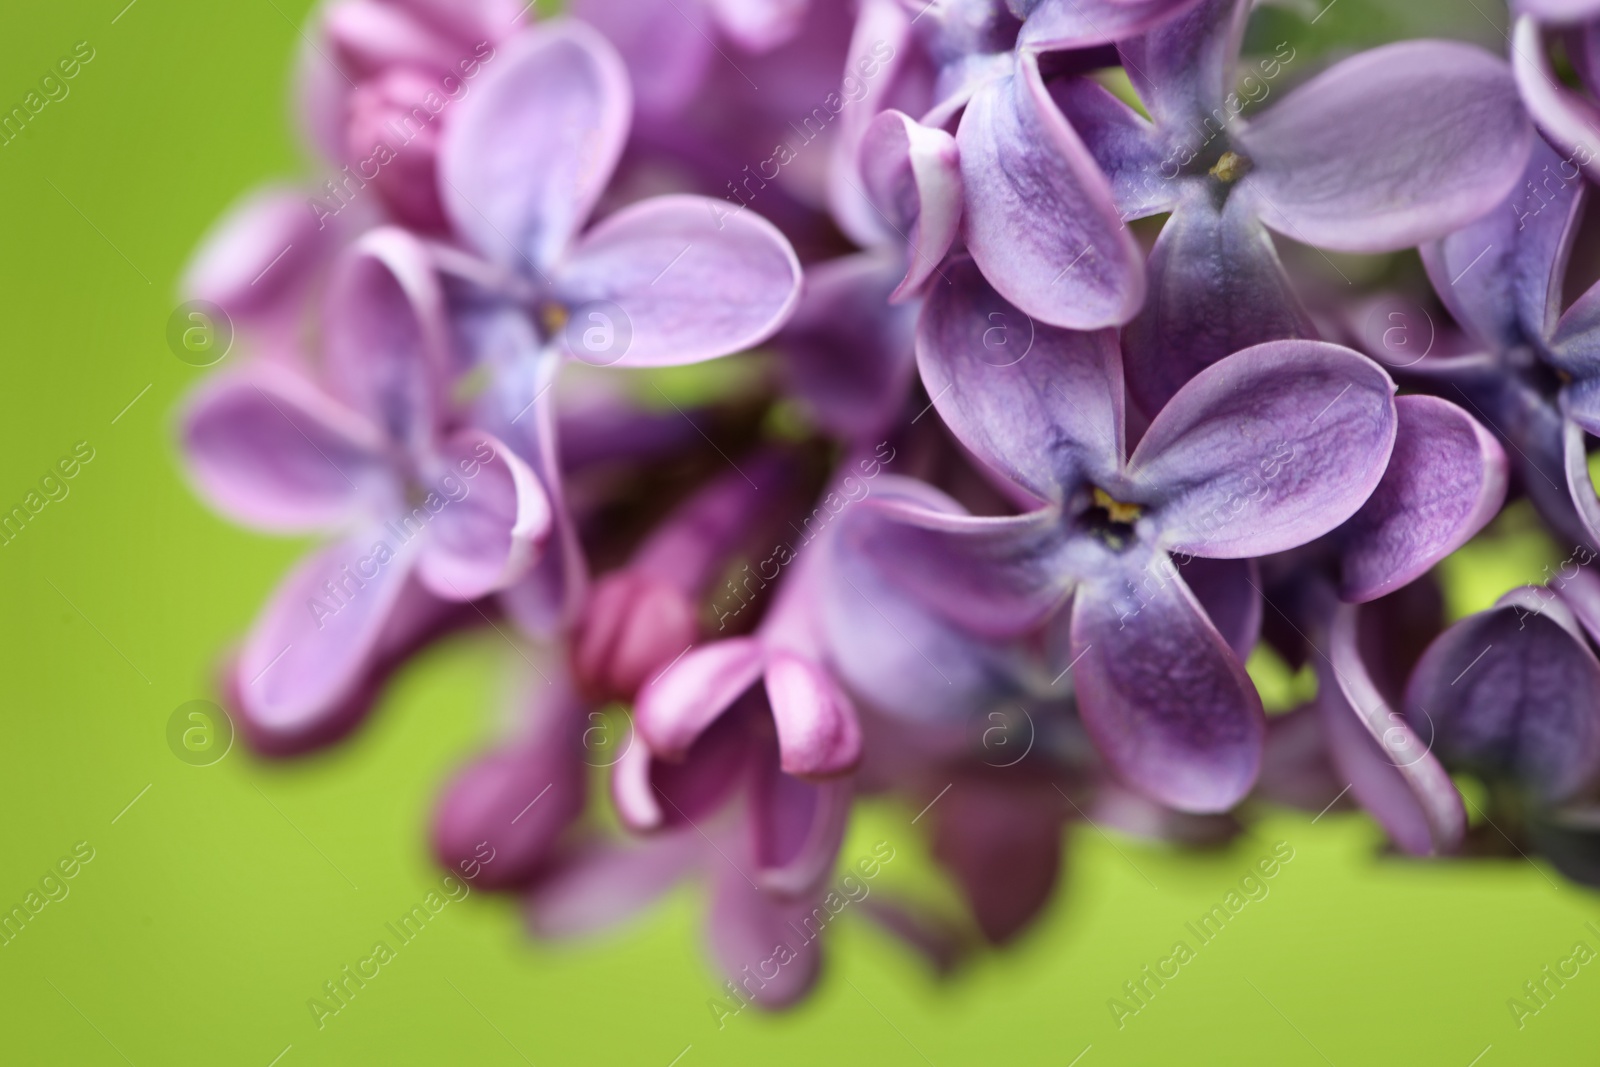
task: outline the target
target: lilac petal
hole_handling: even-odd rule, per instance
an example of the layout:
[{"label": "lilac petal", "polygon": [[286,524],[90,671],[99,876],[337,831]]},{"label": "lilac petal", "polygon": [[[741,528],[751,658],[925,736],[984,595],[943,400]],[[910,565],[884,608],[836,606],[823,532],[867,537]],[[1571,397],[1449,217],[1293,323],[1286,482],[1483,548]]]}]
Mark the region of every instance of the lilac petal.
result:
[{"label": "lilac petal", "polygon": [[1316,341],[1282,341],[1254,346],[1212,365],[1185,386],[1154,420],[1129,462],[1129,478],[1162,499],[1159,518],[1161,542],[1184,554],[1220,558],[1260,556],[1302,545],[1343,523],[1366,501],[1383,475],[1397,433],[1393,383],[1379,365],[1349,349]]},{"label": "lilac petal", "polygon": [[365,681],[380,641],[409,581],[415,558],[413,547],[391,543],[385,532],[374,528],[329,545],[305,558],[282,580],[246,637],[237,665],[239,706],[244,730],[274,748],[295,748],[301,739],[319,734],[326,725],[324,720]]},{"label": "lilac petal", "polygon": [[[802,923],[814,913],[806,906],[814,902],[785,902],[754,887],[741,873],[724,865],[717,873],[706,919],[708,939],[717,964],[725,976],[738,984],[753,1005],[764,1010],[778,1010],[792,1005],[807,995],[820,975],[821,954],[818,942],[801,937]],[[832,917],[819,901],[815,903],[825,922],[810,924],[813,929],[824,926]]]},{"label": "lilac petal", "polygon": [[853,783],[848,777],[814,784],[789,775],[772,763],[756,775],[752,784],[749,813],[752,851],[757,865],[752,877],[762,889],[780,896],[795,897],[815,890],[831,871],[838,855],[852,807]]},{"label": "lilac petal", "polygon": [[706,0],[715,15],[720,28],[745,51],[758,54],[775,48],[795,35],[806,12],[808,0]]},{"label": "lilac petal", "polygon": [[[1582,403],[1574,405],[1574,414],[1595,412],[1596,406],[1593,395],[1596,377],[1600,377],[1600,283],[1583,293],[1561,316],[1549,338],[1545,359],[1571,377],[1580,379],[1567,391]],[[1561,274],[1554,278],[1554,296],[1559,299]],[[1589,414],[1585,425],[1600,425],[1600,420]],[[1564,271],[1566,263],[1564,255],[1557,266]]]},{"label": "lilac petal", "polygon": [[1195,0],[1041,0],[1029,10],[1018,44],[1035,51],[1055,51],[1116,42],[1142,33],[1192,6]]},{"label": "lilac petal", "polygon": [[926,302],[918,327],[917,354],[925,389],[953,433],[986,464],[1042,500],[1059,502],[1084,478],[1110,472],[1123,454],[1124,429],[1121,367],[1113,331],[1075,332],[1037,323],[999,296],[971,261],[962,260],[948,267],[949,285],[937,285]]},{"label": "lilac petal", "polygon": [[322,17],[323,28],[336,51],[361,75],[395,66],[451,69],[456,59],[451,41],[404,10],[404,5],[373,0],[343,0],[328,6]]},{"label": "lilac petal", "polygon": [[[1156,582],[1141,580],[1140,570],[1095,575],[1080,587],[1073,601],[1071,632],[1080,715],[1097,749],[1123,781],[1165,805],[1187,812],[1224,812],[1249,792],[1260,768],[1267,723],[1251,679],[1170,563]],[[1167,562],[1155,555],[1146,564]]]},{"label": "lilac petal", "polygon": [[1305,243],[1346,252],[1389,252],[1437,238],[1487,213],[1512,190],[1526,162],[1533,133],[1505,62],[1473,46],[1439,41],[1410,41],[1383,46],[1347,59],[1288,94],[1234,137],[1253,168],[1241,179],[1239,192],[1255,199],[1261,218],[1269,227]]},{"label": "lilac petal", "polygon": [[482,756],[457,773],[442,795],[433,816],[432,841],[434,855],[451,873],[477,870],[472,883],[477,888],[500,889],[518,885],[551,859],[559,837],[583,810],[586,784],[578,729],[583,723],[579,707],[546,700],[534,735]]},{"label": "lilac petal", "polygon": [[1319,814],[1340,803],[1349,779],[1337,774],[1330,759],[1319,713],[1315,706],[1307,705],[1289,712],[1269,717],[1263,765],[1256,789],[1256,794],[1272,802]]},{"label": "lilac petal", "polygon": [[400,228],[388,227],[369,232],[342,257],[330,282],[324,308],[325,371],[333,393],[385,429],[391,439],[421,449],[429,446],[442,415],[442,397],[451,360],[444,297],[427,252],[418,240]]},{"label": "lilac petal", "polygon": [[1593,0],[1518,0],[1514,7],[1519,11],[1537,18],[1542,21],[1557,24],[1584,21],[1600,16],[1600,4]]},{"label": "lilac petal", "polygon": [[631,701],[643,685],[681,653],[690,648],[699,632],[696,606],[680,585],[632,567],[610,573],[596,582],[572,641],[573,669],[585,690],[602,698]]},{"label": "lilac petal", "polygon": [[625,845],[593,843],[574,852],[547,875],[540,878],[524,898],[529,926],[537,937],[564,938],[592,935],[626,922],[666,895],[701,859],[694,830],[687,829],[678,834],[666,834]]},{"label": "lilac petal", "polygon": [[454,227],[482,254],[513,270],[546,269],[562,255],[606,186],[622,150],[630,122],[631,93],[625,69],[610,44],[581,22],[547,22],[511,43],[449,122],[440,151],[441,194]]},{"label": "lilac petal", "polygon": [[[1600,544],[1600,502],[1589,470],[1585,428],[1573,419],[1568,411],[1563,427],[1564,457],[1564,469],[1569,497],[1578,518],[1591,544]],[[1569,404],[1564,396],[1563,408],[1568,408]]]},{"label": "lilac petal", "polygon": [[960,220],[963,191],[957,142],[944,130],[922,126],[900,111],[891,110],[880,113],[866,130],[860,148],[860,169],[867,193],[894,230],[905,237],[907,273],[889,299],[895,303],[915,295],[938,270],[956,236]]},{"label": "lilac petal", "polygon": [[1158,412],[1181,387],[1207,366],[1243,348],[1269,341],[1317,337],[1317,331],[1292,288],[1269,235],[1253,213],[1247,198],[1231,196],[1220,213],[1205,185],[1185,185],[1181,202],[1160,232],[1148,264],[1149,295],[1138,315],[1125,330],[1124,343],[1130,392],[1145,412]]},{"label": "lilac petal", "polygon": [[783,773],[803,777],[825,777],[852,771],[861,756],[861,734],[853,705],[828,672],[813,662],[787,652],[774,652],[768,660],[764,671],[765,687],[777,729]]},{"label": "lilac petal", "polygon": [[952,873],[961,888],[980,931],[991,945],[1010,943],[1040,916],[1050,901],[1059,880],[1062,863],[1063,820],[1059,801],[1049,787],[1033,782],[1018,784],[970,776],[958,780],[940,806],[933,808],[932,851],[937,862]]},{"label": "lilac petal", "polygon": [[1526,589],[1508,594],[1496,608],[1456,623],[1429,646],[1413,673],[1406,694],[1407,718],[1420,733],[1435,732],[1434,749],[1448,765],[1494,774],[1509,774],[1546,801],[1558,802],[1589,786],[1600,769],[1600,663],[1579,636],[1568,610],[1549,591]]},{"label": "lilac petal", "polygon": [[466,430],[444,443],[440,458],[443,472],[419,509],[432,516],[426,525],[427,538],[419,560],[418,576],[424,585],[443,599],[467,601],[509,588],[525,574],[552,526],[551,505],[533,471],[501,441],[480,431]]},{"label": "lilac petal", "polygon": [[734,638],[711,643],[690,651],[647,683],[635,706],[635,725],[652,752],[666,758],[681,759],[707,728],[761,677],[766,655],[760,643],[754,638]]},{"label": "lilac petal", "polygon": [[1056,560],[1063,546],[1062,515],[1054,508],[1016,517],[983,518],[902,502],[870,499],[852,508],[842,521],[838,536],[855,542],[851,550],[865,555],[885,578],[951,622],[985,636],[1013,636],[1032,629],[1060,607],[1070,590],[1070,580]]},{"label": "lilac petal", "polygon": [[1544,339],[1554,331],[1561,308],[1562,282],[1576,225],[1587,197],[1581,173],[1536,136],[1522,182],[1501,206],[1464,228],[1420,249],[1430,280],[1454,318],[1478,337],[1479,342],[1501,351],[1532,340]]},{"label": "lilac petal", "polygon": [[[878,116],[895,104],[913,100],[920,104],[928,100],[922,51],[912,39],[914,14],[899,0],[864,0],[856,11],[852,33],[844,54],[848,57],[839,88],[845,90],[846,101],[829,150],[827,195],[830,214],[848,238],[867,249],[905,242],[906,226],[865,177],[867,169],[863,164],[863,142]],[[928,237],[923,244],[938,244],[940,228],[946,220],[952,228],[959,222],[960,190],[955,145],[940,148],[940,138],[927,136],[935,131],[950,137],[938,124],[929,124],[913,137],[922,168],[930,181],[929,222],[922,227]],[[936,266],[944,250],[929,248],[911,263],[913,267],[928,259]],[[952,189],[945,171],[945,163],[956,178]],[[868,69],[875,72],[870,78],[860,76]],[[937,149],[931,155],[920,149]],[[909,62],[913,69],[902,73]]]},{"label": "lilac petal", "polygon": [[1538,24],[1533,18],[1524,15],[1515,22],[1511,43],[1511,61],[1516,83],[1528,110],[1537,126],[1557,149],[1580,166],[1591,180],[1600,177],[1600,156],[1595,147],[1596,138],[1600,135],[1600,108],[1590,99],[1565,87],[1552,68]]},{"label": "lilac petal", "polygon": [[1109,184],[1080,139],[1056,108],[1041,80],[1035,56],[1019,55],[1014,76],[983,85],[968,103],[957,132],[965,194],[966,236],[969,251],[991,283],[1024,312],[1045,323],[1081,330],[1117,325],[1131,320],[1145,295],[1139,248],[1119,217]]},{"label": "lilac petal", "polygon": [[1192,557],[1181,562],[1181,576],[1241,663],[1246,661],[1259,642],[1264,610],[1263,599],[1259,590],[1261,580],[1255,560],[1220,560]]},{"label": "lilac petal", "polygon": [[[871,556],[861,551],[855,537],[844,531],[828,545],[829,557],[821,582],[823,630],[829,643],[830,662],[853,692],[878,712],[917,725],[967,723],[975,708],[984,708],[1011,691],[1006,679],[1022,673],[1007,647],[978,638],[932,614],[908,592],[887,580]],[[953,506],[937,491],[918,482],[890,475],[876,483],[873,494],[879,498],[917,500],[932,508]]]},{"label": "lilac petal", "polygon": [[1416,395],[1396,399],[1398,426],[1394,449],[1382,480],[1362,508],[1341,528],[1341,598],[1349,602],[1371,601],[1413,581],[1480,531],[1500,510],[1507,491],[1508,465],[1503,447],[1477,420],[1453,404],[1435,397]]},{"label": "lilac petal", "polygon": [[1337,609],[1330,637],[1330,670],[1322,673],[1318,702],[1333,758],[1364,807],[1377,819],[1400,848],[1413,855],[1436,855],[1457,850],[1467,829],[1463,800],[1443,767],[1429,749],[1432,736],[1418,736],[1399,713],[1391,710],[1374,684],[1357,649],[1358,610],[1348,604]]},{"label": "lilac petal", "polygon": [[215,507],[240,523],[261,529],[288,533],[333,528],[356,516],[387,477],[383,456],[384,436],[359,415],[339,405],[298,374],[275,364],[258,364],[243,371],[213,376],[191,396],[182,419],[182,446],[189,471],[199,493]]},{"label": "lilac petal", "polygon": [[[608,331],[600,344],[584,341],[568,348],[574,357],[602,366],[673,366],[693,363],[741,351],[769,338],[791,315],[801,295],[801,268],[791,245],[771,223],[748,211],[730,210],[725,200],[672,194],[636,203],[607,218],[585,235],[557,276],[557,288],[580,326],[590,321]],[[569,341],[579,334],[576,328],[567,329]],[[611,321],[619,307],[621,322]]]},{"label": "lilac petal", "polygon": [[792,392],[804,402],[810,415],[819,425],[843,439],[880,442],[905,405],[915,372],[914,339],[917,311],[915,305],[886,306],[901,276],[901,264],[882,253],[867,252],[818,263],[806,269],[804,292],[794,315],[776,339],[784,357],[783,372]]},{"label": "lilac petal", "polygon": [[1184,186],[1175,160],[1162,146],[1158,129],[1093,79],[1082,76],[1052,80],[1049,87],[1052,99],[1110,182],[1113,198],[1123,219],[1141,218],[1173,209]]},{"label": "lilac petal", "polygon": [[306,189],[274,185],[252,193],[230,209],[203,240],[184,273],[178,288],[186,299],[212,301],[239,324],[258,319],[289,319],[299,311],[298,298],[322,263],[340,226],[336,220],[332,226],[308,209]]},{"label": "lilac petal", "polygon": [[615,0],[572,0],[567,9],[570,14],[601,32],[618,50],[632,83],[636,109],[641,119],[660,121],[676,117],[704,83],[709,65],[717,60],[709,18],[699,3],[622,4]]},{"label": "lilac petal", "polygon": [[[1165,131],[1209,130],[1210,123],[1237,120],[1242,103],[1234,92],[1236,79],[1234,70],[1251,4],[1237,0],[1205,0],[1198,4],[1168,4],[1176,13],[1140,38],[1130,34],[1117,42],[1128,75],[1146,108]],[[1187,144],[1190,152],[1200,151],[1201,144]]]}]

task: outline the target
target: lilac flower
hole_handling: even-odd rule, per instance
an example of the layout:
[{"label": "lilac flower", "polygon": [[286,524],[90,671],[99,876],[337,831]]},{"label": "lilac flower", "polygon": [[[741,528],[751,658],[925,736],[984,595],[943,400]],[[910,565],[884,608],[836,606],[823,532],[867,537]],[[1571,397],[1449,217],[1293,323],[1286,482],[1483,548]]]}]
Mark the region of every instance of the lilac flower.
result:
[{"label": "lilac flower", "polygon": [[1072,596],[1071,643],[1079,704],[1085,725],[1113,769],[1153,797],[1179,810],[1222,811],[1247,791],[1258,769],[1264,727],[1259,699],[1233,652],[1181,578],[1168,553],[1240,560],[1300,545],[1338,526],[1365,502],[1383,475],[1397,431],[1392,382],[1375,364],[1349,350],[1315,342],[1279,342],[1239,352],[1196,378],[1158,415],[1130,458],[1124,451],[1121,370],[1112,334],[1078,334],[1035,325],[1025,357],[1003,366],[985,359],[987,330],[1020,328],[1027,318],[996,295],[971,265],[955,265],[950,290],[935,290],[919,330],[918,355],[926,386],[959,439],[1016,489],[1044,506],[1018,517],[982,518],[889,504],[868,504],[851,521],[875,524],[866,535],[882,568],[944,615],[989,633],[1019,633],[1039,624]]},{"label": "lilac flower", "polygon": [[[610,45],[580,23],[549,24],[519,39],[461,108],[440,146],[445,207],[458,235],[483,261],[481,270],[449,257],[444,263],[530,313],[546,338],[577,357],[605,365],[656,366],[695,362],[741,350],[769,336],[790,315],[799,292],[799,265],[789,244],[769,223],[748,213],[721,219],[712,200],[685,196],[660,197],[630,205],[581,235],[580,230],[609,178],[627,133],[631,103],[626,75]],[[603,304],[621,309],[619,322],[589,308]],[[551,338],[575,317],[580,327]]]},{"label": "lilac flower", "polygon": [[[1276,257],[1267,229],[1319,248],[1366,253],[1399,250],[1443,235],[1486,213],[1509,192],[1526,159],[1531,132],[1505,63],[1475,48],[1447,42],[1411,41],[1378,48],[1339,63],[1248,118],[1242,113],[1250,100],[1264,100],[1289,56],[1277,55],[1236,89],[1235,59],[1248,5],[1237,0],[1210,0],[1120,48],[1125,67],[1154,121],[1147,121],[1089,78],[1069,78],[1050,86],[1030,81],[1047,139],[1020,128],[995,137],[992,161],[975,157],[972,167],[1031,176],[1030,196],[1014,187],[1015,222],[992,229],[994,243],[1009,241],[1011,268],[991,265],[982,239],[969,240],[981,267],[1003,293],[1036,319],[1074,326],[1059,250],[1083,255],[1086,267],[1112,255],[1110,242],[1084,241],[1078,215],[1104,211],[1098,199],[1087,202],[1062,175],[1081,167],[1084,151],[1105,171],[1122,218],[1171,212],[1148,262],[1149,296],[1126,336],[1130,385],[1139,404],[1153,412],[1198,370],[1242,347],[1271,339],[1315,336]],[[968,224],[981,232],[983,219],[972,215]]]},{"label": "lilac flower", "polygon": [[244,726],[271,749],[293,749],[325,739],[339,707],[355,693],[397,626],[408,625],[417,592],[450,601],[469,601],[512,585],[527,571],[551,526],[550,504],[537,478],[515,453],[492,435],[458,425],[443,399],[449,356],[442,295],[419,243],[399,230],[378,230],[351,247],[327,294],[324,378],[320,383],[277,363],[261,363],[212,378],[193,397],[183,420],[183,445],[196,486],[217,509],[248,525],[277,532],[327,531],[337,538],[299,565],[279,588],[247,637],[236,667]]},{"label": "lilac flower", "polygon": [[1524,183],[1487,216],[1422,250],[1424,263],[1436,291],[1467,335],[1468,351],[1459,355],[1430,355],[1399,369],[1401,373],[1467,402],[1512,449],[1523,490],[1562,537],[1579,544],[1600,539],[1600,509],[1585,466],[1584,432],[1600,432],[1600,328],[1595,309],[1600,306],[1600,286],[1589,289],[1563,313],[1561,284],[1588,190],[1577,169],[1540,141],[1528,164]]}]

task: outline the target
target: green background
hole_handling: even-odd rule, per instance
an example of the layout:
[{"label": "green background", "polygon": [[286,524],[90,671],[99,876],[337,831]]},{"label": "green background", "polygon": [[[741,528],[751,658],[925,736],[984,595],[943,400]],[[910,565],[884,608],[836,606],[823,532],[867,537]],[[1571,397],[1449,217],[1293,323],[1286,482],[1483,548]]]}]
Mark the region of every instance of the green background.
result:
[{"label": "green background", "polygon": [[[1591,963],[1519,1031],[1505,1001],[1582,939],[1599,948],[1600,900],[1521,860],[1433,866],[1382,857],[1379,835],[1362,816],[1273,814],[1229,851],[1195,859],[1088,829],[1075,830],[1061,891],[1032,937],[939,983],[895,944],[851,914],[825,934],[828,968],[815,998],[786,1017],[742,1013],[719,1030],[706,1003],[718,990],[699,943],[700,895],[685,888],[642,921],[599,942],[551,947],[527,941],[513,903],[477,894],[449,908],[319,1031],[306,1002],[440,881],[422,840],[432,802],[449,772],[494,735],[518,659],[492,635],[461,637],[411,665],[368,728],[341,750],[290,767],[264,766],[237,748],[213,767],[189,767],[168,750],[165,725],[180,703],[209,696],[214,664],[302,545],[251,536],[207,514],[182,485],[170,443],[173,403],[204,374],[173,358],[164,339],[176,275],[198,237],[236,195],[267,176],[294,176],[301,164],[282,100],[305,1],[102,0],[27,6],[12,2],[0,18],[0,101],[8,108],[80,40],[97,56],[0,158],[0,347],[0,506],[10,508],[79,440],[97,455],[0,556],[0,908],[10,910],[80,841],[95,857],[0,955],[0,1063],[132,1064],[577,1063],[699,1066],[712,1063],[1215,1063],[1500,1065],[1595,1062],[1600,963]],[[1269,888],[1119,1031],[1106,1005],[1279,840],[1295,853]],[[939,899],[909,809],[883,804],[864,812],[844,851],[849,860],[888,840],[898,853],[879,881]],[[1458,604],[1472,606],[1540,568],[1537,553],[1491,546],[1456,564]],[[1371,8],[1343,0],[1319,26],[1333,42],[1371,34]],[[1463,35],[1498,40],[1480,24]]]}]

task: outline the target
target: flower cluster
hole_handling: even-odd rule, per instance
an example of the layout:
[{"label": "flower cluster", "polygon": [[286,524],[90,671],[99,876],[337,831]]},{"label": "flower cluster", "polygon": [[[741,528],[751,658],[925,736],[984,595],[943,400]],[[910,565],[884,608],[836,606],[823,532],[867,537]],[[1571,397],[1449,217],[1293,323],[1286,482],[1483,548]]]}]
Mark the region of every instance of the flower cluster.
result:
[{"label": "flower cluster", "polygon": [[[329,0],[309,30],[296,84],[318,178],[253,194],[204,242],[183,287],[227,314],[241,350],[187,401],[181,443],[195,489],[224,514],[257,529],[327,538],[283,580],[226,666],[224,684],[241,731],[261,754],[289,757],[337,741],[361,723],[399,664],[453,630],[493,625],[532,667],[516,728],[448,784],[433,820],[434,851],[451,869],[492,845],[479,885],[520,895],[538,937],[569,937],[619,921],[686,876],[706,886],[708,943],[737,1003],[777,1009],[803,997],[819,974],[818,932],[837,911],[841,845],[857,797],[894,796],[910,809],[969,907],[960,918],[873,893],[848,900],[937,965],[1020,934],[1052,899],[1068,827],[1087,822],[1195,848],[1227,841],[1260,805],[1365,807],[1401,852],[1538,851],[1577,880],[1600,883],[1600,506],[1588,473],[1587,434],[1600,435],[1600,286],[1566,301],[1567,274],[1594,269],[1581,229],[1589,178],[1600,179],[1600,2],[1519,0],[1510,59],[1446,40],[1399,41],[1328,64],[1254,31],[1249,0],[574,0],[562,17],[539,21],[516,0]],[[1511,500],[1565,550],[1551,580],[1447,627],[1435,565],[1481,532]],[[1315,676],[1315,697],[1268,715],[1245,661],[1271,656]],[[1426,352],[1409,327],[1379,313],[1402,296],[1433,309]],[[669,369],[729,358],[711,375]]]}]

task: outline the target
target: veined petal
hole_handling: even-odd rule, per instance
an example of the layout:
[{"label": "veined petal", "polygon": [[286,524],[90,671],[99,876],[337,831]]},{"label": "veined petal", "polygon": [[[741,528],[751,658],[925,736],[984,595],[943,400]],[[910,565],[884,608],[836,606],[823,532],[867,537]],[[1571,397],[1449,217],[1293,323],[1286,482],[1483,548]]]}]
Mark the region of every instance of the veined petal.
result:
[{"label": "veined petal", "polygon": [[333,528],[354,518],[388,479],[382,434],[358,414],[343,407],[297,373],[279,365],[262,363],[237,372],[216,375],[199,387],[187,403],[182,419],[181,441],[186,463],[197,490],[214,506],[234,520],[261,529],[288,533]]},{"label": "veined petal", "polygon": [[[748,211],[730,210],[725,200],[674,194],[648,199],[616,212],[585,235],[557,276],[557,289],[576,321],[567,329],[568,351],[579,360],[602,366],[671,366],[695,363],[744,350],[769,338],[790,317],[800,297],[801,269],[791,244],[770,222]],[[591,344],[591,330],[602,331]]]},{"label": "veined petal", "polygon": [[1208,121],[1237,119],[1237,112],[1227,113],[1226,97],[1236,88],[1234,70],[1251,4],[1242,0],[1205,0],[1197,4],[1167,4],[1174,13],[1141,37],[1130,35],[1117,39],[1127,72],[1140,98],[1163,131],[1173,138],[1182,129],[1186,140],[1190,124],[1203,129]]},{"label": "veined petal", "polygon": [[1119,217],[1110,186],[1081,140],[1054,105],[1042,81],[1035,56],[1025,52],[1019,55],[1014,76],[983,84],[968,103],[957,132],[965,194],[966,241],[970,252],[992,285],[1024,311],[1045,323],[1082,330],[1118,325],[1132,318],[1144,297],[1144,282],[1139,249]]},{"label": "veined petal", "polygon": [[1481,343],[1501,351],[1530,341],[1540,343],[1554,332],[1561,309],[1562,281],[1586,196],[1586,183],[1575,165],[1562,159],[1541,137],[1535,139],[1523,181],[1502,204],[1468,226],[1420,249],[1431,283],[1455,319],[1474,334]]},{"label": "veined petal", "polygon": [[1187,384],[1157,416],[1128,463],[1129,478],[1162,501],[1155,521],[1161,543],[1185,554],[1221,558],[1260,556],[1302,545],[1343,523],[1366,501],[1384,474],[1397,432],[1393,382],[1377,364],[1351,350],[1316,341],[1283,341],[1254,346],[1212,365]]},{"label": "veined petal", "polygon": [[1162,228],[1148,263],[1149,295],[1137,317],[1125,328],[1123,342],[1130,393],[1145,412],[1157,412],[1194,376],[1220,359],[1249,346],[1270,341],[1315,337],[1318,333],[1291,286],[1269,234],[1256,217],[1247,198],[1230,196],[1220,211],[1206,185],[1185,183],[1177,208]]},{"label": "veined petal", "polygon": [[1224,812],[1247,794],[1259,773],[1267,723],[1252,681],[1169,561],[1157,553],[1131,561],[1146,567],[1088,577],[1074,596],[1071,631],[1079,711],[1092,740],[1119,777],[1154,799],[1185,812]]},{"label": "veined petal", "polygon": [[1406,694],[1407,717],[1416,730],[1437,732],[1433,748],[1449,766],[1496,774],[1508,774],[1546,801],[1560,802],[1588,786],[1600,769],[1600,663],[1580,638],[1565,606],[1549,591],[1525,589],[1508,594],[1496,608],[1456,623],[1429,646],[1413,673]]},{"label": "veined petal", "polygon": [[1252,119],[1234,138],[1253,167],[1240,181],[1240,192],[1253,196],[1262,220],[1273,229],[1308,244],[1349,252],[1389,252],[1442,236],[1491,211],[1515,186],[1528,157],[1533,132],[1505,62],[1476,47],[1440,41],[1407,41],[1375,48],[1339,63]]},{"label": "veined petal", "polygon": [[854,542],[851,550],[863,554],[890,581],[950,621],[986,636],[1010,636],[1027,632],[1061,606],[1072,586],[1058,559],[1064,541],[1062,514],[1053,508],[1015,517],[981,518],[962,514],[952,500],[951,511],[937,511],[909,502],[868,499],[842,517],[838,537]]},{"label": "veined petal", "polygon": [[1117,207],[1123,220],[1141,218],[1173,209],[1186,182],[1182,181],[1175,153],[1169,154],[1162,145],[1157,128],[1092,78],[1069,77],[1054,80],[1048,85],[1051,97],[1107,178]]},{"label": "veined petal", "polygon": [[1414,580],[1475,535],[1500,511],[1507,491],[1508,465],[1503,447],[1477,420],[1455,405],[1432,396],[1412,395],[1395,400],[1399,428],[1388,467],[1370,498],[1336,534],[1341,539],[1341,598],[1352,603],[1370,601]]},{"label": "veined petal", "polygon": [[924,387],[953,433],[986,464],[1041,499],[1059,503],[1086,476],[1110,472],[1121,459],[1124,435],[1122,368],[1113,331],[1076,332],[1036,322],[998,294],[970,260],[952,263],[946,270],[950,285],[937,285],[927,299],[918,328],[917,351]]},{"label": "veined petal", "polygon": [[565,251],[609,181],[625,141],[631,118],[631,90],[621,61],[610,43],[579,21],[544,23],[504,47],[504,53],[451,118],[440,149],[441,192],[448,215],[460,234],[482,254],[507,268],[533,274],[550,267]]}]

